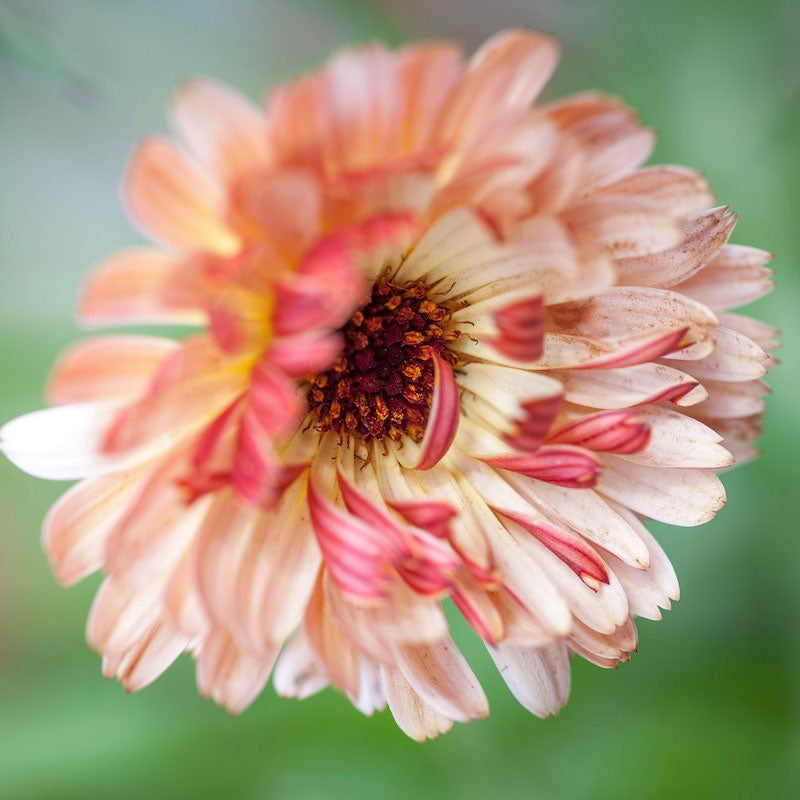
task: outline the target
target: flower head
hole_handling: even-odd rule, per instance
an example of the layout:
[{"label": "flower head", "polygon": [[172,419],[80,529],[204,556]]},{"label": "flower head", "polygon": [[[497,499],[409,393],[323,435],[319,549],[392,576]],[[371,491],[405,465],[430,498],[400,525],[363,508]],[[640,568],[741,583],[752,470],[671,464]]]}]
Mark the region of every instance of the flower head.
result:
[{"label": "flower head", "polygon": [[273,91],[262,111],[229,89],[206,80],[186,84],[171,100],[176,140],[148,138],[133,155],[123,191],[131,217],[157,247],[126,250],[101,263],[85,285],[79,316],[86,326],[151,323],[199,326],[183,341],[131,334],[84,339],[60,358],[49,385],[53,407],[7,423],[0,446],[17,465],[39,477],[82,480],[58,501],[44,523],[44,544],[58,578],[68,584],[101,567],[108,574],[91,609],[87,638],[103,657],[103,671],[135,690],[151,682],[184,650],[196,655],[199,690],[234,712],[245,709],[272,674],[279,694],[303,698],[332,683],[366,714],[388,705],[402,730],[421,740],[488,712],[486,697],[449,633],[441,602],[448,598],[484,641],[510,689],[524,706],[541,717],[559,710],[569,694],[571,652],[607,668],[627,659],[636,646],[635,616],[657,619],[679,595],[675,573],[641,517],[690,526],[711,520],[726,498],[715,471],[752,457],[776,332],[730,310],[770,290],[767,252],[727,243],[736,217],[715,204],[706,180],[694,170],[671,166],[643,167],[654,137],[618,99],[590,93],[542,106],[532,105],[556,65],[558,48],[549,36],[513,30],[493,37],[466,63],[456,47],[435,42],[392,51],[375,44],[337,54],[323,69]]}]

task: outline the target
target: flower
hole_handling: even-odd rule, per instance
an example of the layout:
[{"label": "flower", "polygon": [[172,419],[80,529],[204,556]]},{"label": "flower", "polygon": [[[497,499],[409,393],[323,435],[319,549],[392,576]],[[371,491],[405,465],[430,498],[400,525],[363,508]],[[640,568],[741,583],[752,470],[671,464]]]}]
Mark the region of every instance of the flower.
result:
[{"label": "flower", "polygon": [[1,429],[0,446],[15,464],[41,478],[82,479],[55,504],[44,524],[44,545],[58,579],[67,585],[102,567],[107,574],[90,611],[87,639],[102,654],[103,672],[133,691],[148,684],[185,650],[196,656],[198,689],[235,713],[250,705],[272,673],[279,694],[303,698],[332,683],[367,715],[388,705],[402,731],[419,740],[488,713],[487,698],[450,634],[442,603],[447,597],[480,636],[513,694],[535,715],[555,713],[568,698],[572,652],[606,668],[628,660],[638,641],[633,617],[656,619],[679,597],[675,573],[641,517],[690,527],[710,520],[726,499],[715,471],[752,457],[775,330],[730,310],[770,290],[767,252],[727,243],[736,217],[715,203],[705,178],[690,168],[642,165],[655,138],[619,100],[592,92],[543,106],[532,105],[556,65],[559,50],[551,37],[512,30],[493,37],[465,64],[456,46],[434,42],[390,51],[377,44],[341,52],[319,71],[273,91],[263,112],[231,90],[208,80],[187,83],[172,98],[171,117],[178,141],[151,137],[134,152],[124,187],[125,202],[137,226],[160,246],[119,252],[98,267],[85,285],[79,313],[84,326],[174,324],[200,327],[182,340],[128,334],[84,339],[58,361],[48,390],[54,407],[18,418]]}]

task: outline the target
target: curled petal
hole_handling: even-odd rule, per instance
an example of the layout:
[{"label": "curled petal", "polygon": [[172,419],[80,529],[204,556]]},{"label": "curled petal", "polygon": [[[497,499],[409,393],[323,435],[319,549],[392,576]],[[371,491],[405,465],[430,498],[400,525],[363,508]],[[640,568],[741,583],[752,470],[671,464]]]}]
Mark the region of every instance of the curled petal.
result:
[{"label": "curled petal", "polygon": [[334,581],[348,594],[368,599],[378,599],[385,596],[392,581],[390,569],[393,555],[388,547],[384,537],[371,526],[351,514],[346,513],[324,497],[311,479],[308,489],[308,501],[312,524],[327,568]]},{"label": "curled petal", "polygon": [[316,372],[326,368],[332,363],[342,348],[342,340],[340,334],[332,334],[321,336],[315,335],[300,334],[293,336],[277,337],[271,342],[267,354],[268,361],[289,375],[294,377]]},{"label": "curled petal", "polygon": [[412,530],[412,545],[413,555],[397,565],[399,573],[410,587],[420,594],[435,596],[447,591],[452,587],[454,574],[460,565],[460,559],[446,542],[422,530]]},{"label": "curled petal", "polygon": [[391,502],[387,504],[414,526],[428,531],[439,538],[450,539],[450,530],[449,521],[456,516],[456,511],[446,502],[433,498],[421,500],[412,500]]},{"label": "curled petal", "polygon": [[505,455],[481,459],[493,467],[509,470],[539,480],[570,488],[592,488],[596,483],[598,475],[602,468],[601,460],[588,451],[581,448],[568,445],[554,446],[544,445],[532,453],[524,455]]},{"label": "curled petal", "polygon": [[580,537],[565,530],[522,513],[506,509],[498,509],[502,515],[516,522],[537,538],[575,572],[588,587],[598,591],[600,583],[609,583],[609,577],[605,564],[591,547]]},{"label": "curled petal", "polygon": [[450,448],[457,432],[460,416],[460,404],[458,387],[452,369],[437,352],[433,352],[432,357],[434,364],[434,377],[433,400],[423,440],[413,457],[409,458],[404,451],[410,448],[399,451],[397,457],[406,468],[425,470],[433,468],[444,456]]},{"label": "curled petal", "polygon": [[387,512],[365,494],[357,489],[346,477],[341,469],[337,469],[337,474],[339,487],[342,494],[342,498],[348,510],[364,522],[380,531],[395,552],[391,560],[410,554],[407,536],[401,525]]},{"label": "curled petal", "polygon": [[596,451],[623,454],[639,452],[647,446],[650,438],[650,429],[647,423],[635,417],[631,410],[626,410],[603,412],[582,417],[559,428],[548,438],[548,442],[577,445]]},{"label": "curled petal", "polygon": [[541,295],[529,298],[515,301],[497,311],[493,317],[500,335],[491,343],[498,351],[518,361],[535,361],[541,356],[543,332],[543,307]]},{"label": "curled petal", "polygon": [[635,257],[618,259],[616,263],[620,283],[627,285],[662,286],[673,286],[693,275],[718,254],[727,241],[736,223],[736,217],[726,206],[713,209],[702,215],[683,223],[680,227],[681,240],[673,246],[660,252]]}]

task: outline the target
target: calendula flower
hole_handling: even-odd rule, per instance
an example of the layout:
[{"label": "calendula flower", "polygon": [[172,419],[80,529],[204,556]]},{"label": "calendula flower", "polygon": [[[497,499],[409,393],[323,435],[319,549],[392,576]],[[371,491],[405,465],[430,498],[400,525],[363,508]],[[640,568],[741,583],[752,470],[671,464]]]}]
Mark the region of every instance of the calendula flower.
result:
[{"label": "calendula flower", "polygon": [[559,48],[549,36],[513,30],[493,37],[466,63],[455,46],[436,42],[390,50],[375,44],[337,54],[323,69],[273,91],[262,110],[216,82],[194,81],[180,88],[169,105],[176,141],[159,137],[142,142],[132,159],[123,191],[132,220],[159,246],[122,251],[98,266],[84,288],[79,317],[85,326],[152,323],[199,326],[183,340],[128,334],[84,339],[58,361],[48,390],[54,407],[18,418],[2,428],[2,449],[17,465],[40,478],[81,479],[48,513],[43,542],[58,579],[67,585],[100,568],[107,574],[89,614],[88,640],[102,655],[103,671],[133,690],[150,683],[184,650],[195,654],[199,691],[236,713],[253,701],[272,673],[279,694],[303,698],[332,683],[367,715],[387,704],[402,730],[419,740],[489,712],[481,687],[450,635],[442,603],[449,598],[483,640],[513,694],[540,717],[556,712],[568,698],[572,652],[606,668],[628,659],[637,642],[634,616],[656,619],[679,597],[675,573],[641,517],[692,527],[713,518],[726,496],[715,471],[752,456],[776,332],[760,322],[728,311],[770,290],[767,252],[726,243],[736,220],[697,171],[675,166],[642,167],[655,138],[618,99],[586,93],[547,105],[532,105],[555,67]]}]

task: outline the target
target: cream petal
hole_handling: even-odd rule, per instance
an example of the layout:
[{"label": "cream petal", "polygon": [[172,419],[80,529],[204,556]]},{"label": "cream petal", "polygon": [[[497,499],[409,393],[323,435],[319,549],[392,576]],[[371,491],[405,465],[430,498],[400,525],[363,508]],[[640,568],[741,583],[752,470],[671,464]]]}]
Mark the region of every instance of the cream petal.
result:
[{"label": "cream petal", "polygon": [[86,638],[92,648],[106,654],[116,654],[123,653],[133,646],[160,618],[159,597],[160,581],[155,581],[143,591],[132,591],[111,578],[106,578],[97,591],[90,610],[86,628]]},{"label": "cream petal", "polygon": [[692,411],[701,417],[726,418],[736,418],[760,415],[764,410],[765,405],[764,398],[770,391],[768,386],[762,380],[729,382],[704,379],[704,385],[708,392],[708,398]]},{"label": "cream petal", "polygon": [[731,465],[733,458],[719,443],[722,438],[715,431],[689,416],[668,409],[655,407],[637,408],[636,416],[650,427],[650,438],[646,447],[637,453],[625,453],[621,457],[634,463],[658,467],[686,467],[720,469]]},{"label": "cream petal", "polygon": [[497,648],[490,647],[489,651],[501,675],[514,696],[522,706],[535,715],[542,718],[555,714],[566,704],[570,690],[570,667],[568,650],[564,644],[558,643],[535,648],[529,648],[500,643]]},{"label": "cream petal", "polygon": [[578,185],[581,194],[586,195],[600,187],[610,184],[624,177],[642,164],[649,157],[655,142],[655,135],[652,130],[642,127],[634,113],[615,98],[595,92],[585,92],[546,106],[545,110],[564,132],[578,141],[584,156],[581,179]]},{"label": "cream petal", "polygon": [[572,490],[521,476],[509,475],[508,480],[525,498],[532,502],[555,521],[565,524],[591,542],[613,553],[624,562],[644,568],[650,563],[647,548],[633,529],[593,489]]},{"label": "cream petal", "polygon": [[28,413],[5,424],[0,430],[0,450],[19,468],[36,477],[54,480],[70,480],[125,470],[144,462],[173,442],[174,438],[158,437],[140,448],[118,455],[106,455],[103,451],[103,443],[108,429],[119,413],[118,403],[93,402],[60,406]]},{"label": "cream petal", "polygon": [[726,244],[714,260],[705,267],[677,286],[676,290],[701,302],[715,309],[724,309],[744,305],[761,297],[773,288],[772,271],[765,266],[772,258],[771,254],[763,250],[746,246]]},{"label": "cream petal", "polygon": [[252,543],[252,549],[243,560],[235,581],[238,598],[238,615],[244,622],[248,643],[256,650],[267,650],[273,645],[283,642],[301,621],[318,573],[321,559],[320,552],[310,524],[307,507],[303,500],[306,489],[305,478],[293,483],[284,494],[274,514],[260,516]]},{"label": "cream petal", "polygon": [[396,274],[396,279],[402,281],[412,281],[424,278],[429,283],[452,278],[453,271],[464,272],[475,264],[482,265],[495,259],[499,251],[496,241],[485,224],[481,222],[474,212],[459,207],[434,222],[419,239],[402,263]]},{"label": "cream petal", "polygon": [[452,726],[453,720],[441,713],[424,701],[420,695],[416,692],[400,670],[383,664],[380,669],[382,687],[392,714],[399,728],[411,738],[420,741],[436,737],[440,734],[448,732]]},{"label": "cream petal", "polygon": [[463,68],[461,51],[457,46],[447,43],[423,43],[402,47],[396,53],[396,68],[402,93],[403,116],[401,148],[404,153],[416,153],[429,142],[437,118],[451,90]]},{"label": "cream petal", "polygon": [[707,396],[707,392],[692,376],[661,364],[646,363],[628,367],[590,371],[569,371],[558,373],[554,376],[563,384],[565,399],[575,404],[604,409],[620,409],[668,400],[679,406],[689,406],[702,402]]},{"label": "cream petal", "polygon": [[768,353],[780,347],[779,335],[780,331],[776,328],[759,320],[737,313],[720,313],[719,320],[721,325],[745,336],[753,341]]},{"label": "cream petal", "polygon": [[422,699],[440,713],[457,721],[466,722],[474,718],[482,718],[488,715],[488,703],[477,679],[452,639],[444,636],[439,642],[404,646],[397,650],[397,665],[405,678]]},{"label": "cream petal", "polygon": [[490,509],[479,490],[473,484],[468,476],[460,476],[458,482],[468,507],[487,538],[493,559],[503,583],[524,606],[540,625],[552,636],[564,635],[570,630],[571,618],[569,610],[556,588],[536,561],[520,546]]},{"label": "cream petal", "polygon": [[184,652],[190,647],[191,640],[174,629],[166,622],[161,621],[156,623],[140,640],[121,656],[113,656],[113,669],[110,665],[108,657],[104,657],[103,671],[105,677],[115,676],[127,691],[138,691],[153,682]]},{"label": "cream petal", "polygon": [[209,697],[233,714],[239,714],[252,703],[263,688],[270,675],[277,653],[277,648],[268,656],[255,657],[241,650],[227,632],[218,628],[212,630],[205,638],[198,652],[196,673],[198,689],[201,696]]},{"label": "cream petal", "polygon": [[361,656],[332,618],[327,607],[327,598],[323,588],[323,583],[321,575],[317,581],[305,612],[303,630],[315,657],[322,666],[333,684],[341,691],[352,697],[358,697],[361,683],[360,668]]},{"label": "cream petal", "polygon": [[601,338],[622,338],[647,332],[679,328],[685,328],[693,341],[706,337],[708,329],[717,324],[717,318],[708,308],[675,292],[658,288],[617,286],[591,299],[549,306],[546,313],[555,330],[574,335]]},{"label": "cream petal", "polygon": [[690,216],[701,213],[711,206],[714,198],[707,180],[700,172],[681,166],[667,165],[642,168],[603,188],[597,194],[601,196],[637,196],[644,197],[678,217]]},{"label": "cream petal", "polygon": [[680,600],[680,590],[675,570],[662,548],[637,515],[627,508],[616,503],[609,501],[614,510],[634,529],[647,546],[649,554],[649,573],[664,594],[671,600]]},{"label": "cream petal", "polygon": [[604,457],[606,465],[599,482],[598,489],[601,493],[639,513],[657,520],[675,525],[694,526],[702,524],[712,519],[725,502],[725,491],[719,479],[712,470],[696,469],[675,469],[654,467],[631,463],[620,457],[608,455]]},{"label": "cream petal", "polygon": [[595,195],[565,210],[563,217],[579,243],[595,244],[605,249],[616,259],[640,257],[666,250],[680,242],[680,231],[673,216],[648,199],[632,196],[628,197]]},{"label": "cream petal", "polygon": [[509,520],[505,525],[515,539],[531,557],[535,559],[541,568],[556,587],[572,613],[585,624],[600,632],[609,633],[624,621],[628,613],[627,602],[624,591],[613,572],[607,571],[608,583],[595,582],[591,588],[581,577],[553,552],[517,523]]},{"label": "cream petal", "polygon": [[705,214],[683,222],[680,227],[680,242],[663,251],[635,257],[619,258],[616,263],[619,282],[626,285],[639,285],[663,287],[677,285],[699,271],[718,254],[727,241],[736,223],[736,217],[726,206],[710,210]]},{"label": "cream petal", "polygon": [[117,522],[107,539],[104,556],[104,563],[108,572],[130,587],[145,587],[170,564],[175,563],[202,523],[210,497],[202,498],[188,506],[179,482],[189,469],[186,446],[171,451],[151,468],[141,482],[122,516]]},{"label": "cream petal", "polygon": [[[703,358],[682,363],[682,369],[700,380],[705,379],[735,381],[749,381],[757,379],[764,375],[770,362],[769,357],[755,342],[734,330],[722,326],[718,326],[709,332],[714,346],[712,352]],[[665,358],[673,358],[671,353]]]},{"label": "cream petal", "polygon": [[190,545],[174,568],[164,588],[162,599],[165,617],[173,627],[194,641],[201,640],[209,630],[210,623],[197,586],[194,547]]},{"label": "cream petal", "polygon": [[303,700],[321,691],[328,686],[328,679],[314,657],[313,652],[304,634],[301,629],[285,647],[276,663],[273,675],[273,682],[276,692],[280,696]]}]

